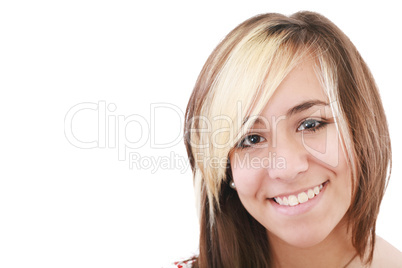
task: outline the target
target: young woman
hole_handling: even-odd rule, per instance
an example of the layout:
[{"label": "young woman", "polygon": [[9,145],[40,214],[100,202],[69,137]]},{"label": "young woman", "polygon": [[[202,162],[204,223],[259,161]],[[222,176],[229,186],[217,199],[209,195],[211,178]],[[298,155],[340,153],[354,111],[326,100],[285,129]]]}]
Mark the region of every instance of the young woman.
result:
[{"label": "young woman", "polygon": [[386,119],[378,91],[370,71],[352,43],[334,24],[321,15],[310,12],[299,12],[289,17],[278,14],[265,14],[254,17],[239,25],[221,42],[208,59],[199,77],[189,102],[186,114],[185,141],[194,176],[195,187],[198,194],[201,232],[199,255],[182,265],[196,267],[402,267],[401,253],[375,234],[375,224],[390,172],[391,150]]}]

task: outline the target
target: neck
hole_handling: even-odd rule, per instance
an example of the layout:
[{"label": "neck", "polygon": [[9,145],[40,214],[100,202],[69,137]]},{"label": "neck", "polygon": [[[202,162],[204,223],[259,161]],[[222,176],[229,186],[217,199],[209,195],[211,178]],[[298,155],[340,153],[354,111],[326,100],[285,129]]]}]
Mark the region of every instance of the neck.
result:
[{"label": "neck", "polygon": [[348,266],[351,260],[357,255],[351,241],[351,234],[347,232],[347,228],[345,223],[342,220],[335,229],[321,242],[313,246],[306,248],[300,248],[292,246],[274,235],[273,235],[268,232],[268,235],[274,258],[274,267],[278,268],[285,267],[307,267],[311,268],[320,267],[336,268]]}]

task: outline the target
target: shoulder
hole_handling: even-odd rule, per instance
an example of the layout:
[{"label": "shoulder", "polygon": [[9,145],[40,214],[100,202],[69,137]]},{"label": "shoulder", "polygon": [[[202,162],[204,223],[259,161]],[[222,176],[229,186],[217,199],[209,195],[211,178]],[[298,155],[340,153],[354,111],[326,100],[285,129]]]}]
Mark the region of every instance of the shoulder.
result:
[{"label": "shoulder", "polygon": [[402,254],[400,251],[383,239],[381,237],[377,236],[376,238],[376,242],[374,252],[372,267],[400,267],[402,268]]}]

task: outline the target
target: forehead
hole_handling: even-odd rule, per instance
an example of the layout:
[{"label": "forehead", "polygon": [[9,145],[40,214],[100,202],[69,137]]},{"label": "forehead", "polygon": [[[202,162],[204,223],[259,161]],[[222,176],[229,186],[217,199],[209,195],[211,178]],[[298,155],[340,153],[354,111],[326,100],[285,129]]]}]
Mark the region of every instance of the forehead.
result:
[{"label": "forehead", "polygon": [[299,64],[288,74],[275,91],[262,112],[261,116],[268,116],[277,115],[275,116],[285,115],[289,110],[298,105],[305,102],[316,103],[322,102],[323,103],[327,103],[328,99],[318,78],[314,60],[310,59],[303,61]]}]

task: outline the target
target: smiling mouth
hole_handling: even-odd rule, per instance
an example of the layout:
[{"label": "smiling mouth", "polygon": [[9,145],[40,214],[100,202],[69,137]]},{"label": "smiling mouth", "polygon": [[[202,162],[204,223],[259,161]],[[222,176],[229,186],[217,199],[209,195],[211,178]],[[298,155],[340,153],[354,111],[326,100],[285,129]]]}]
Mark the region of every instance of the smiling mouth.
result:
[{"label": "smiling mouth", "polygon": [[318,195],[319,195],[322,190],[329,181],[326,181],[326,182],[307,190],[299,193],[295,195],[284,196],[280,197],[276,197],[272,198],[276,203],[282,206],[296,206],[300,204],[304,203],[314,198]]}]

